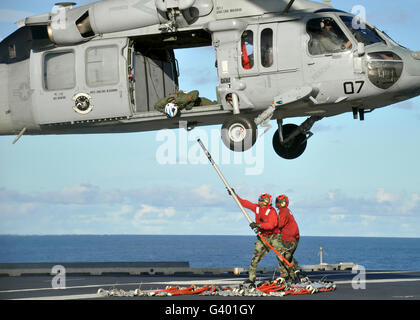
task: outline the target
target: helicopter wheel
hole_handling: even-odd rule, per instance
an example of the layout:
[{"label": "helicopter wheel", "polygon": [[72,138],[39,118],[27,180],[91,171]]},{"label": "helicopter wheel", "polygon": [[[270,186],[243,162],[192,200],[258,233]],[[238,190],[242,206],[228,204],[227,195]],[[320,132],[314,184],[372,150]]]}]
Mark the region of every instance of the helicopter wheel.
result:
[{"label": "helicopter wheel", "polygon": [[[273,138],[273,147],[276,153],[281,157],[285,159],[295,159],[302,155],[306,148],[307,144],[307,139],[305,134],[301,133],[289,142],[287,144],[281,143],[278,130],[275,131]],[[281,127],[284,129],[282,131],[284,140],[298,128],[298,126],[294,124],[287,124]]]},{"label": "helicopter wheel", "polygon": [[257,137],[257,127],[254,121],[242,116],[234,115],[223,124],[221,134],[222,140],[226,147],[233,151],[240,152],[245,151],[249,149],[255,144]]}]

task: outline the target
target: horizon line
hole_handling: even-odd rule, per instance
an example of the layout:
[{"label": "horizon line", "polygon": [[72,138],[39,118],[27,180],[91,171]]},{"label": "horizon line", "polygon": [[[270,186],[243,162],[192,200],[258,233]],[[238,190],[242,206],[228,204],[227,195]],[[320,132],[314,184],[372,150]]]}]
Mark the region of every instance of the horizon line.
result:
[{"label": "horizon line", "polygon": [[[212,236],[219,237],[223,236],[236,237],[253,237],[257,235],[241,234],[180,234],[116,234],[107,234],[105,233],[101,234],[85,233],[65,234],[67,233],[59,234],[18,234],[6,233],[4,234],[0,233],[0,236],[22,236],[20,237],[29,236],[90,236]],[[420,237],[410,236],[370,236],[338,235],[306,235],[299,238],[310,237],[319,237],[342,238],[390,238],[413,239],[420,239]]]}]

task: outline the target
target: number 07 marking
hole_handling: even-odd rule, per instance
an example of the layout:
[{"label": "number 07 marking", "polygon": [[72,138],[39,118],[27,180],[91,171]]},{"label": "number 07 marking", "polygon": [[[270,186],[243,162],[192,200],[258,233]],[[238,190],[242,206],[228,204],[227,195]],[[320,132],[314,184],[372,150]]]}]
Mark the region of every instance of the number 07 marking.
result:
[{"label": "number 07 marking", "polygon": [[[351,94],[360,93],[364,85],[365,81],[358,81],[354,82],[346,82],[343,84],[344,88],[345,95],[346,94]],[[355,92],[355,84],[359,86],[357,92]]]}]

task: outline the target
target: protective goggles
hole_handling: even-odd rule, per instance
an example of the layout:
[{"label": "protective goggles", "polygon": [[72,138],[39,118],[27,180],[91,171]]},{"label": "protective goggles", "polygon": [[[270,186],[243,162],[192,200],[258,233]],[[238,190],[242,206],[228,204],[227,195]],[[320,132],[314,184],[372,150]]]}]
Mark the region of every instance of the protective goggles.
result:
[{"label": "protective goggles", "polygon": [[276,198],[276,203],[280,203],[285,202],[287,203],[287,198],[283,195],[280,196]]},{"label": "protective goggles", "polygon": [[271,195],[264,193],[266,194],[262,194],[259,198],[258,201],[261,202],[271,202]]}]

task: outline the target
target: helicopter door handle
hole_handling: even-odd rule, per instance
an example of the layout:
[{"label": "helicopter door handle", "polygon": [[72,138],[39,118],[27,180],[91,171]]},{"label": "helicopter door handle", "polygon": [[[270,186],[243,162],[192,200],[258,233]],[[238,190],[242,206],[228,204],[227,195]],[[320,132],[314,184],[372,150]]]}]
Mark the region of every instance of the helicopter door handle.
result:
[{"label": "helicopter door handle", "polygon": [[315,62],[309,62],[308,65],[315,65]]}]

